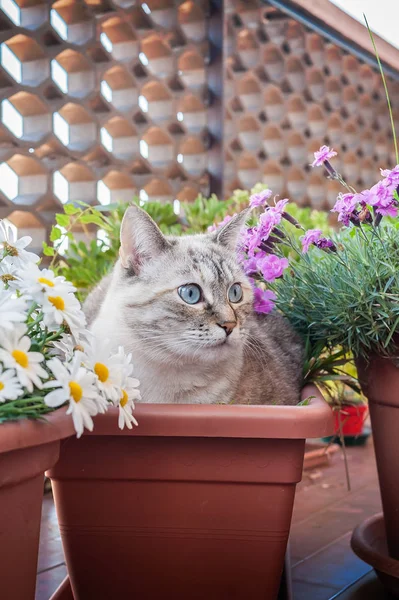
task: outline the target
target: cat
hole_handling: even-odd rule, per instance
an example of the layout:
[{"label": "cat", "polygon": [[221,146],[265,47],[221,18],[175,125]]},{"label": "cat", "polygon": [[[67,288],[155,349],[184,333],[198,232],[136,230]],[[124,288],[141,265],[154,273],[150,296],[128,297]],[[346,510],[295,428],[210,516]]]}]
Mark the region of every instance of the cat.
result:
[{"label": "cat", "polygon": [[105,277],[85,301],[84,309],[93,334],[100,339],[111,339],[115,348],[122,344],[132,354],[136,377],[140,380],[142,401],[149,403],[201,403],[280,404],[293,405],[299,402],[302,383],[303,346],[287,321],[275,311],[269,314],[256,314],[253,309],[253,294],[251,285],[238,261],[236,250],[240,233],[248,216],[247,211],[240,213],[215,232],[177,237],[164,236],[156,224],[144,210],[132,204],[127,210],[122,221],[120,256],[111,274]]}]

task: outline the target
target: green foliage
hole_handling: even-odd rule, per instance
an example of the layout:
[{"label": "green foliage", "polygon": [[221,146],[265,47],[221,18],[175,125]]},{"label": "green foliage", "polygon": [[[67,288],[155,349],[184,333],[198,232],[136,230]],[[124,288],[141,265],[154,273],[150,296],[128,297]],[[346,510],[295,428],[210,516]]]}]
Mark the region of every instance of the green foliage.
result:
[{"label": "green foliage", "polygon": [[329,349],[339,347],[347,354],[366,357],[373,353],[389,357],[398,352],[394,334],[399,327],[399,258],[398,225],[387,221],[377,229],[363,225],[359,228],[343,229],[334,236],[338,252],[324,252],[313,247],[301,260],[293,262],[282,278],[277,280],[270,286],[277,294],[277,306],[287,317],[302,336],[309,339],[310,347]]},{"label": "green foliage", "polygon": [[232,199],[225,201],[218,200],[217,196],[214,194],[208,199],[201,195],[192,203],[182,203],[183,222],[186,226],[185,233],[191,233],[206,232],[207,228],[213,224],[222,221],[226,214],[231,211],[228,210],[233,203]]},{"label": "green foliage", "polygon": [[[56,225],[51,229],[50,237],[53,247],[43,243],[43,252],[45,256],[52,256],[51,266],[58,275],[63,275],[76,286],[81,301],[91,288],[96,285],[101,278],[106,275],[117,257],[119,246],[119,230],[125,207],[120,205],[111,205],[106,208],[111,211],[106,215],[103,206],[94,207],[81,203],[77,206],[68,204],[64,206],[65,213],[56,215]],[[74,232],[79,229],[88,232],[87,225],[95,225],[105,232],[108,237],[107,241],[99,240],[93,240],[86,243],[82,241],[77,242],[74,237]],[[68,239],[68,248],[64,256],[60,256],[60,250],[66,239]]]}]

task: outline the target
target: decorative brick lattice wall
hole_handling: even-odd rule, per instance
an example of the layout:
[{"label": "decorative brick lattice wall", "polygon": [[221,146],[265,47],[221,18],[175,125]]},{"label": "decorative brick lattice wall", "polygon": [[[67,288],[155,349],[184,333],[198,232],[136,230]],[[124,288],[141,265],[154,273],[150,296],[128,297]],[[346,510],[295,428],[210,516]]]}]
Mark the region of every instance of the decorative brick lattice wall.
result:
[{"label": "decorative brick lattice wall", "polygon": [[[225,182],[227,190],[250,186],[255,181],[265,181],[277,194],[287,195],[299,204],[328,209],[334,204],[338,192],[342,189],[337,182],[326,180],[321,170],[312,170],[309,166],[313,159],[313,152],[326,142],[340,153],[333,163],[346,178],[360,190],[374,183],[379,178],[379,167],[396,165],[388,111],[381,77],[376,71],[286,15],[257,0],[244,0],[240,2],[227,2],[228,33],[226,42],[225,121]],[[388,80],[388,85],[394,106],[395,121],[399,122],[399,83]]]},{"label": "decorative brick lattice wall", "polygon": [[[216,188],[214,175],[224,160],[224,188],[227,193],[238,187],[248,188],[258,181],[265,181],[277,194],[288,195],[298,203],[328,209],[334,201],[339,187],[308,167],[315,149],[327,142],[341,153],[336,163],[345,176],[360,187],[369,185],[378,177],[378,166],[394,164],[388,115],[381,81],[376,71],[260,0],[224,0],[224,53],[218,57],[212,20],[221,2],[202,0],[68,0],[0,0],[0,99],[0,218],[7,217],[24,233],[28,229],[38,250],[62,204],[70,201],[101,202],[128,201],[137,192],[143,200],[193,200],[200,192],[207,195]],[[399,106],[399,84],[390,82],[396,117]],[[224,88],[224,103],[218,105],[217,88]],[[217,138],[224,120],[224,136],[221,144]]]},{"label": "decorative brick lattice wall", "polygon": [[107,204],[114,201],[129,201],[137,192],[143,200],[192,200],[201,192],[209,195],[207,111],[207,65],[209,61],[208,25],[208,6],[206,1],[149,0],[145,3],[132,0],[56,0],[0,0],[0,25],[1,57],[0,81],[1,109],[0,140],[0,217],[7,217],[23,232],[29,228],[36,248],[40,248],[57,211],[63,203],[75,200]]}]

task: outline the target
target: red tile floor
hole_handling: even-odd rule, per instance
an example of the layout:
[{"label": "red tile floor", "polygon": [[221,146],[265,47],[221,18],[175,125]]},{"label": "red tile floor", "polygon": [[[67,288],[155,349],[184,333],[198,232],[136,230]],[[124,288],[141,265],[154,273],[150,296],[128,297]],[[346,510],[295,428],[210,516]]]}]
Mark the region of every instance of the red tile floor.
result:
[{"label": "red tile floor", "polygon": [[[357,523],[381,510],[381,506],[372,441],[368,440],[366,447],[347,448],[351,485],[351,491],[347,491],[342,452],[335,453],[330,466],[306,472],[297,489],[291,534],[291,553],[294,600],[384,600],[388,599],[370,567],[355,556],[351,550],[349,543],[352,530]],[[36,600],[47,600],[65,577],[66,571],[55,511],[51,495],[47,495],[44,500],[36,596]]]}]

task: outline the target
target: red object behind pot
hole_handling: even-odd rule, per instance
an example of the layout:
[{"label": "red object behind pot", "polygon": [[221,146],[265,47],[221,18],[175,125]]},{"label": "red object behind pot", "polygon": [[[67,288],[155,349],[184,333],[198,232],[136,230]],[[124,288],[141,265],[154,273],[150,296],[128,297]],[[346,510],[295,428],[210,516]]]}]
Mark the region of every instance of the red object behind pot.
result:
[{"label": "red object behind pot", "polygon": [[362,434],[365,416],[368,409],[367,405],[363,404],[359,405],[345,405],[341,407],[341,409],[334,412],[335,422],[334,429],[335,427],[335,434],[340,434],[340,428],[339,424],[341,420],[342,428],[342,432],[344,436],[356,436]]}]

